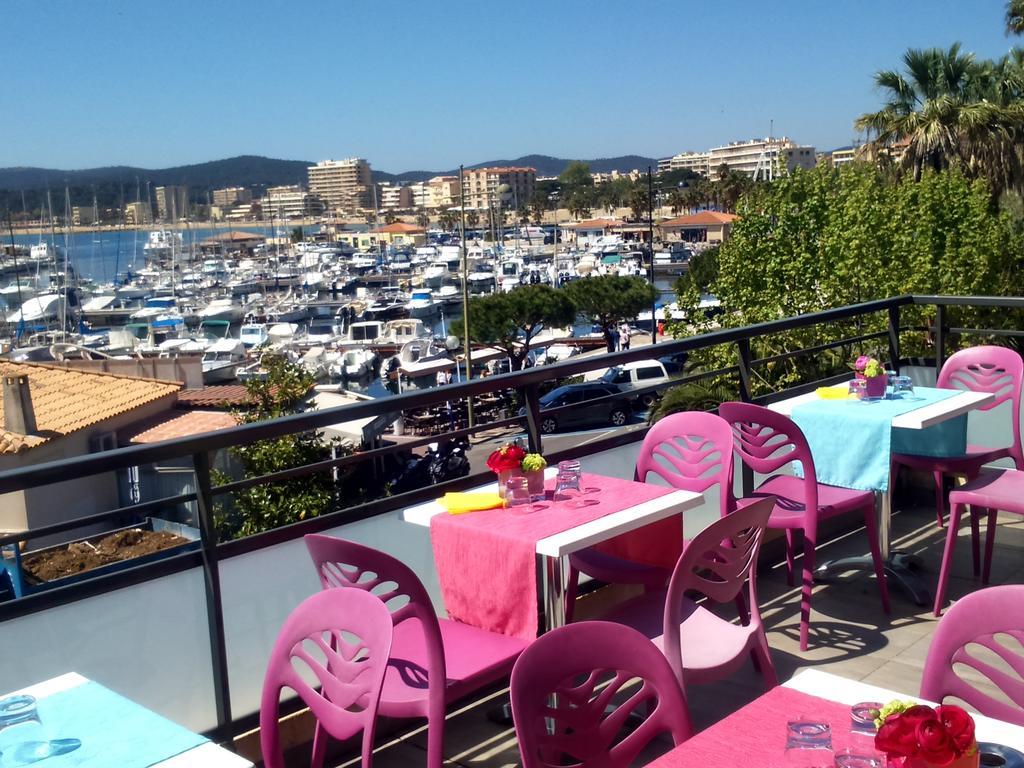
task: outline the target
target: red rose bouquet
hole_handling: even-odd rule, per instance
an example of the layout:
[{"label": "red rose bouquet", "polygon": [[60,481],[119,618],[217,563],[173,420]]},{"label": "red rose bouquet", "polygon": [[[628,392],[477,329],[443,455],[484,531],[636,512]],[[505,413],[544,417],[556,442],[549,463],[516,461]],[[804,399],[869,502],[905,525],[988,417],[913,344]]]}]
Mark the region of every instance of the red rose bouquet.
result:
[{"label": "red rose bouquet", "polygon": [[883,709],[891,710],[880,723],[875,739],[875,745],[878,750],[886,753],[890,759],[901,758],[904,768],[923,766],[978,766],[979,754],[974,732],[974,721],[966,711],[956,705],[943,705],[935,708],[918,704],[907,707],[901,704],[898,708],[890,705]]},{"label": "red rose bouquet", "polygon": [[526,450],[517,443],[512,443],[501,446],[498,450],[491,453],[486,462],[488,468],[497,474],[513,470],[519,470],[523,459],[527,454]]}]

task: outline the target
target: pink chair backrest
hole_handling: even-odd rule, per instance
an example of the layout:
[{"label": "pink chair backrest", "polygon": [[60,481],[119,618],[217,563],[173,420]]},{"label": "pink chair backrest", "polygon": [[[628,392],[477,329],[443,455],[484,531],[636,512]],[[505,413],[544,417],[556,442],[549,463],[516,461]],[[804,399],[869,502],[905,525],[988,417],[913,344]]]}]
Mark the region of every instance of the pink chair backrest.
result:
[{"label": "pink chair backrest", "polygon": [[[1003,585],[980,590],[966,596],[954,604],[940,620],[926,658],[920,694],[923,698],[940,702],[947,696],[957,697],[987,716],[1024,726],[1024,585]],[[1002,696],[998,698],[960,675],[962,669],[975,679],[980,675],[1001,692]]]},{"label": "pink chair backrest", "polygon": [[371,759],[376,715],[392,641],[393,625],[387,608],[371,594],[355,590],[327,590],[304,600],[286,619],[271,653],[263,687],[260,714],[261,748],[266,768],[284,768],[278,725],[278,709],[281,690],[285,688],[293,690],[309,708],[323,728],[338,740],[345,740],[363,731],[362,747],[363,765],[368,767]]},{"label": "pink chair backrest", "polygon": [[304,537],[310,555],[324,589],[343,587],[371,592],[388,607],[395,625],[410,620],[417,620],[424,634],[429,670],[412,668],[407,660],[390,660],[390,666],[401,665],[399,672],[406,685],[430,690],[430,697],[444,697],[446,672],[443,644],[436,614],[427,592],[414,572],[405,564],[393,557],[376,549],[335,537],[319,534],[309,534]]},{"label": "pink chair backrest", "polygon": [[[692,728],[681,689],[663,654],[651,641],[629,626],[606,622],[580,622],[558,628],[538,638],[520,656],[512,672],[510,698],[524,768],[535,768],[574,765],[590,768],[623,768],[632,764],[644,747],[657,736],[668,732],[677,746],[691,736]],[[625,684],[639,677],[643,683],[619,704],[614,701]],[[632,712],[646,718],[634,730],[624,728]]]},{"label": "pink chair backrest", "polygon": [[803,502],[805,515],[816,520],[817,516],[817,483],[814,463],[809,446],[801,430],[790,418],[755,404],[738,402],[725,402],[718,407],[719,415],[732,425],[734,440],[734,447],[743,462],[755,472],[767,475],[775,472],[792,462],[797,461],[801,463],[804,477],[804,497]]},{"label": "pink chair backrest", "polygon": [[994,346],[978,346],[959,351],[948,358],[941,368],[937,382],[938,387],[993,393],[996,397],[992,403],[978,409],[989,410],[1007,401],[1011,402],[1012,414],[1011,421],[1014,433],[1013,455],[1020,470],[1024,461],[1021,445],[1020,415],[1022,391],[1024,387],[1024,361],[1018,353],[1006,347]]},{"label": "pink chair backrest", "polygon": [[[665,604],[663,645],[665,654],[679,680],[683,680],[682,655],[686,649],[681,648],[680,625],[685,618],[682,612],[684,595],[688,592],[699,592],[715,602],[724,603],[733,601],[747,582],[751,622],[760,622],[756,588],[756,574],[758,555],[768,521],[776,502],[775,497],[768,496],[749,504],[713,522],[687,543],[670,580]],[[715,642],[715,637],[706,637],[707,642]]]},{"label": "pink chair backrest", "polygon": [[728,422],[714,414],[696,411],[672,414],[657,422],[648,432],[640,449],[635,472],[635,479],[644,483],[649,473],[656,474],[675,488],[702,493],[717,483],[720,487],[720,512],[724,515],[731,511],[733,504],[732,480],[733,476],[733,444],[732,431]]}]

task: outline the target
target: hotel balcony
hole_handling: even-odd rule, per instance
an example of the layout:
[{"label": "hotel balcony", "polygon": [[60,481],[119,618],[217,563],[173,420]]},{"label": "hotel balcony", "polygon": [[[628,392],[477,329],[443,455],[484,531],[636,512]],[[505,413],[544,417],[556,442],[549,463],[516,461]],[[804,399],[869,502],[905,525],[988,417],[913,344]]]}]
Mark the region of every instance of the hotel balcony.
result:
[{"label": "hotel balcony", "polygon": [[[657,392],[682,383],[730,383],[736,399],[768,403],[849,379],[850,373],[822,360],[851,360],[864,349],[874,350],[920,385],[934,385],[938,368],[952,351],[966,345],[1015,341],[1024,331],[957,327],[962,308],[985,308],[1008,315],[1024,308],[1024,298],[905,296],[596,356],[358,404],[0,473],[0,494],[170,462],[192,467],[192,481],[182,494],[114,509],[96,509],[92,515],[31,531],[0,535],[0,548],[73,538],[82,530],[113,530],[174,509],[200,531],[198,545],[135,565],[0,601],[0,678],[9,692],[73,670],[259,763],[258,716],[261,690],[271,647],[288,612],[321,588],[302,539],[308,533],[327,533],[386,551],[410,566],[424,583],[440,616],[444,611],[428,529],[403,521],[403,510],[452,490],[468,489],[494,479],[483,463],[489,452],[513,436],[522,436],[552,462],[578,457],[585,471],[630,480],[647,422],[639,407],[628,425],[541,435],[537,389],[548,382],[627,362],[715,347],[729,350],[733,364],[716,370],[687,369],[684,377],[648,389]],[[476,403],[502,391],[510,393],[528,414],[466,425],[447,435],[470,440],[470,476],[398,495],[378,494],[287,526],[231,541],[217,541],[213,515],[219,502],[246,487],[316,472],[378,472],[386,456],[439,441],[430,434],[265,477],[218,484],[210,469],[218,453],[244,443],[468,399]],[[780,682],[808,666],[916,695],[926,652],[937,622],[930,605],[919,605],[890,582],[892,613],[882,612],[873,578],[863,571],[843,575],[815,586],[809,651],[799,651],[799,586],[786,585],[783,539],[773,536],[763,547],[759,562],[759,601]],[[474,768],[519,765],[514,728],[490,716],[507,698],[507,680],[449,708],[444,753],[449,765]],[[946,533],[936,525],[930,478],[903,471],[892,509],[892,548],[919,556],[922,582],[933,591]],[[748,664],[726,681],[687,689],[695,730],[703,729],[764,692],[759,674]],[[426,727],[421,720],[384,721],[378,726],[376,767],[426,765]],[[991,584],[1024,583],[1024,520],[1001,514]],[[864,536],[846,515],[822,526],[817,562],[865,552]],[[968,441],[1005,446],[1013,440],[1006,409],[970,414]],[[313,721],[307,710],[285,704],[283,735],[296,765],[306,764]],[[954,601],[982,587],[971,571],[966,519],[962,527],[947,598]],[[633,593],[633,588],[588,582],[582,586],[575,619],[580,620]],[[813,373],[786,390],[765,391],[765,373],[792,359]],[[684,514],[688,538],[718,516],[717,499]],[[359,765],[358,745],[334,745],[328,765]],[[793,333],[813,329],[820,334],[811,345],[799,347]],[[736,467],[737,495],[758,479]],[[768,338],[777,352],[759,359],[752,354]],[[385,475],[374,474],[381,489]]]}]

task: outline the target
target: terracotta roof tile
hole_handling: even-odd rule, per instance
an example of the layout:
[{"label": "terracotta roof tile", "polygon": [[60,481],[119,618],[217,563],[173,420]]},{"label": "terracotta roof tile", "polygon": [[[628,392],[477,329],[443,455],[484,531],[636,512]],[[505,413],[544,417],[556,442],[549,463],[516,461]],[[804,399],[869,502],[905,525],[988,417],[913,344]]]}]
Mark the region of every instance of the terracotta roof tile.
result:
[{"label": "terracotta roof tile", "polygon": [[130,442],[135,444],[150,443],[201,434],[237,426],[238,422],[234,415],[228,412],[216,410],[191,410],[183,413],[179,411],[168,411],[145,424],[141,430],[131,434],[122,434],[121,437],[127,437]]},{"label": "terracotta roof tile", "polygon": [[234,385],[221,385],[209,386],[198,389],[187,389],[180,392],[178,398],[178,405],[185,408],[219,407],[224,408],[241,406],[249,404],[249,397],[246,387],[240,384]]},{"label": "terracotta roof tile", "polygon": [[[161,381],[79,370],[58,366],[0,361],[0,376],[28,376],[30,392],[39,436],[27,436],[0,429],[0,453],[15,453],[42,443],[51,438],[69,434],[175,393],[182,387],[181,383]],[[2,400],[0,400],[0,424],[4,423]]]},{"label": "terracotta roof tile", "polygon": [[722,225],[731,223],[740,218],[737,215],[712,211],[701,211],[694,214],[680,217],[659,223],[659,227],[666,227],[670,228],[692,226]]}]

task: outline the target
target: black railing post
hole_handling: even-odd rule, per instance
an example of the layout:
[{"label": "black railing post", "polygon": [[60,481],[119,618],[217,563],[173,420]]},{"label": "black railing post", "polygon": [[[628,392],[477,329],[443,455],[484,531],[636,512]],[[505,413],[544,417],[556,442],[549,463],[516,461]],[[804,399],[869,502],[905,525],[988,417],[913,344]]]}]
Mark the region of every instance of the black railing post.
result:
[{"label": "black railing post", "polygon": [[890,363],[897,374],[900,372],[900,361],[901,357],[900,346],[900,309],[899,305],[891,305],[888,310],[888,335]]},{"label": "black railing post", "polygon": [[209,455],[205,450],[191,454],[195,472],[198,519],[200,529],[207,614],[217,725],[218,740],[233,748],[232,721],[228,669],[217,546],[217,534],[214,522],[212,486]]},{"label": "black railing post", "polygon": [[740,399],[745,402],[752,402],[750,372],[752,359],[749,339],[745,339],[737,340],[739,377],[740,395]]},{"label": "black railing post", "polygon": [[939,303],[936,307],[935,332],[935,365],[936,377],[938,377],[945,359],[945,307]]},{"label": "black railing post", "polygon": [[[752,402],[750,372],[752,359],[749,338],[737,340],[739,379],[740,399],[745,402]],[[754,492],[754,472],[746,463],[741,463],[741,479],[743,496],[748,496]]]},{"label": "black railing post", "polygon": [[538,387],[535,383],[524,387],[522,391],[526,413],[526,426],[530,452],[542,453],[542,440],[540,426],[541,419],[538,392]]}]

